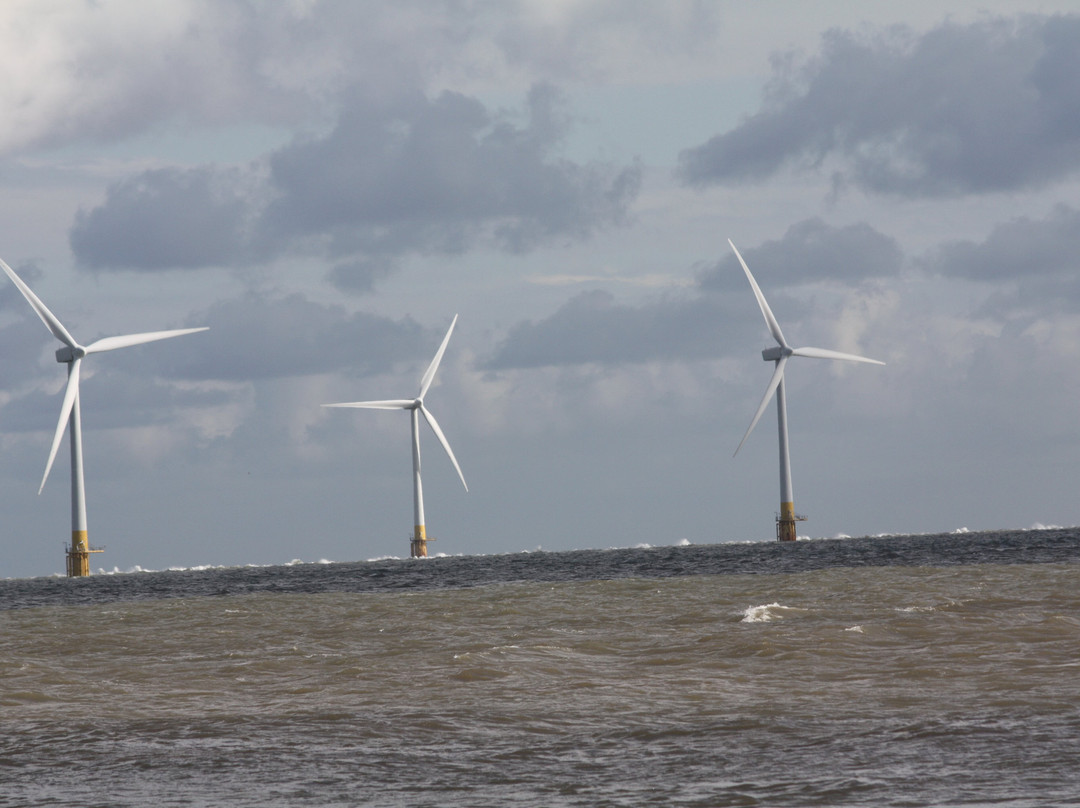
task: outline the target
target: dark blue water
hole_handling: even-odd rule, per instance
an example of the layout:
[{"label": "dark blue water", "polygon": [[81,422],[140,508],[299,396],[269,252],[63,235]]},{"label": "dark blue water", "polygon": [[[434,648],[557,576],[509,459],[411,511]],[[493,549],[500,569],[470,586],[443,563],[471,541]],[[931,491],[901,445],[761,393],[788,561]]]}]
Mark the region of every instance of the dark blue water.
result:
[{"label": "dark blue water", "polygon": [[761,542],[595,550],[381,560],[364,562],[220,568],[99,575],[75,580],[56,577],[0,580],[0,609],[42,605],[103,603],[118,600],[234,595],[258,592],[299,593],[340,592],[375,592],[473,587],[500,583],[608,580],[631,577],[658,578],[693,575],[784,574],[839,567],[1041,563],[1080,561],[1080,528],[812,540],[793,543]]}]

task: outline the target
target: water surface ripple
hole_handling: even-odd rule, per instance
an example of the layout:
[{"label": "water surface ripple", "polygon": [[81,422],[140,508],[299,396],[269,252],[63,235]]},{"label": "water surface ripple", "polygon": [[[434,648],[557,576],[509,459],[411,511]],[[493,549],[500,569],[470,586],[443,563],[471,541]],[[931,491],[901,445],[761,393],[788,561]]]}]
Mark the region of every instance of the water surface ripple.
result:
[{"label": "water surface ripple", "polygon": [[0,806],[480,806],[969,805],[1030,806],[1080,804],[1080,531],[1057,531],[663,548],[156,573],[0,582]]}]

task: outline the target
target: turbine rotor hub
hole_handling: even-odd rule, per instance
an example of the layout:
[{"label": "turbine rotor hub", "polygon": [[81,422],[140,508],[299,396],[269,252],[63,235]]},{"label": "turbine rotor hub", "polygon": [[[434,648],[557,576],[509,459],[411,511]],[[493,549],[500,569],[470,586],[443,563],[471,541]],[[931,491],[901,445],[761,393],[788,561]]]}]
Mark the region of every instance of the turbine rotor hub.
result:
[{"label": "turbine rotor hub", "polygon": [[75,360],[84,358],[86,355],[86,350],[81,346],[74,347],[64,346],[56,350],[56,359],[58,363],[70,363]]}]

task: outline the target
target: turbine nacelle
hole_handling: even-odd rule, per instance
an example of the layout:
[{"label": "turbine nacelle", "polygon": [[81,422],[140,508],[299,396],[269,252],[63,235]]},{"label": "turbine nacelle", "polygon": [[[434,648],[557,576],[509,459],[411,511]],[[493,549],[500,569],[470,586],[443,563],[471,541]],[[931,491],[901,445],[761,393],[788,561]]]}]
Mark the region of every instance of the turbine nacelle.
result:
[{"label": "turbine nacelle", "polygon": [[765,348],[762,352],[762,357],[764,361],[778,361],[783,357],[793,355],[793,350],[792,349],[780,346]]},{"label": "turbine nacelle", "polygon": [[56,350],[56,361],[59,363],[70,363],[78,359],[84,358],[87,353],[86,349],[81,346],[64,346]]}]

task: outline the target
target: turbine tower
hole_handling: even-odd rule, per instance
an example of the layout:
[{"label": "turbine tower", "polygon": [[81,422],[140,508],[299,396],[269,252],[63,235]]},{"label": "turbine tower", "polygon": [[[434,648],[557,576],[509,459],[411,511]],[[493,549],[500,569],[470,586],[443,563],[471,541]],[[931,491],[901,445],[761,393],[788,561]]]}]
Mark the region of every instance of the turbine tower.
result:
[{"label": "turbine tower", "polygon": [[49,475],[66,427],[70,429],[72,526],[71,546],[67,553],[67,573],[69,577],[89,576],[89,554],[101,550],[91,550],[88,541],[84,480],[79,387],[81,363],[87,355],[141,344],[207,330],[205,327],[142,333],[104,338],[85,346],[80,345],[35,294],[4,261],[0,259],[0,266],[20,291],[49,330],[64,345],[56,351],[57,361],[68,365],[68,376],[60,416],[39,490],[40,494]]},{"label": "turbine tower", "polygon": [[463,484],[468,492],[463,474],[447,440],[434,417],[424,404],[424,398],[431,385],[457,321],[456,314],[433,360],[422,377],[418,396],[411,400],[388,400],[327,404],[323,407],[344,407],[410,411],[412,446],[414,502],[414,531],[410,543],[410,557],[427,557],[427,545],[428,537],[426,533],[421,476],[421,467],[419,433],[419,414],[422,414],[449,457]]},{"label": "turbine tower", "polygon": [[748,279],[770,332],[777,343],[777,347],[762,350],[762,360],[775,362],[775,368],[767,389],[755,414],[734,455],[736,455],[761,417],[772,396],[776,395],[778,420],[781,505],[776,524],[777,540],[793,542],[796,538],[795,521],[788,440],[786,398],[783,378],[786,362],[790,356],[831,359],[884,365],[884,362],[852,354],[811,347],[791,348],[786,341],[778,323],[751,272],[732,241],[727,239]]}]

